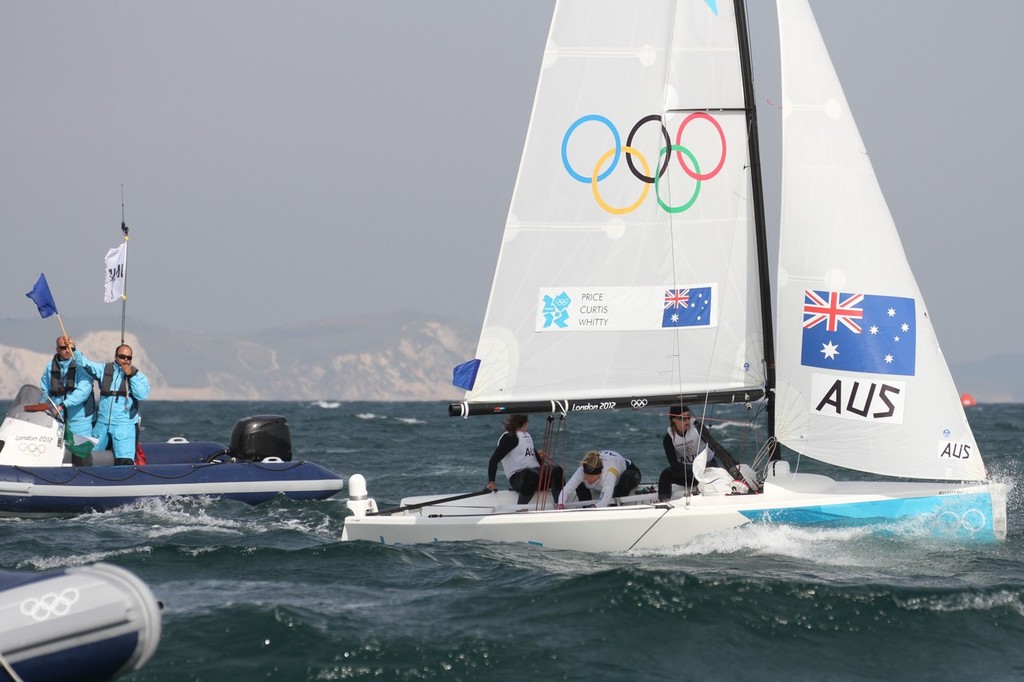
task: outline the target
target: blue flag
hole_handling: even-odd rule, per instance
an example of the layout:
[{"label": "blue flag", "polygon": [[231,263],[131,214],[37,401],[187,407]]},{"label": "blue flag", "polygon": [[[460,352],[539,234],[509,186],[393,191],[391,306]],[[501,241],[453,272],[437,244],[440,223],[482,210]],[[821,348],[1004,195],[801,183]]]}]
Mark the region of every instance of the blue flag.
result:
[{"label": "blue flag", "polygon": [[473,359],[456,366],[453,371],[453,384],[457,387],[462,388],[468,391],[473,388],[481,360],[477,359]]},{"label": "blue flag", "polygon": [[911,376],[915,374],[916,350],[916,323],[914,298],[806,290],[804,295],[801,365],[856,372]]},{"label": "blue flag", "polygon": [[711,287],[693,287],[684,289],[665,289],[664,299],[662,328],[679,327],[709,326],[711,322],[711,315],[712,293]]},{"label": "blue flag", "polygon": [[41,274],[31,291],[26,294],[37,305],[40,316],[45,318],[58,313],[57,308],[49,288],[44,274]]}]

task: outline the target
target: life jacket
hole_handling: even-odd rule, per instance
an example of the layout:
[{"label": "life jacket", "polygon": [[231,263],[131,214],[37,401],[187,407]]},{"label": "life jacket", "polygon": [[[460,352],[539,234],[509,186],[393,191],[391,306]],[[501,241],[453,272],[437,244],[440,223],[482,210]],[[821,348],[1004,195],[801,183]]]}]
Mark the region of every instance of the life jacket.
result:
[{"label": "life jacket", "polygon": [[628,468],[630,461],[617,452],[609,450],[603,450],[599,452],[602,463],[602,468],[604,472],[608,472],[612,474],[617,482],[622,473]]},{"label": "life jacket", "polygon": [[510,436],[518,438],[518,443],[501,461],[504,472],[507,478],[524,469],[539,467],[539,462],[536,457],[532,437],[527,431],[517,431]]},{"label": "life jacket", "polygon": [[55,354],[51,364],[50,370],[49,393],[52,396],[63,396],[74,391],[75,389],[76,372],[77,368],[73,359],[71,359],[62,382],[60,362],[59,357]]},{"label": "life jacket", "polygon": [[[674,447],[677,460],[681,463],[688,464],[692,464],[694,459],[706,446],[700,435],[700,432],[692,426],[687,429],[682,435],[676,433],[674,429],[670,426],[667,431]],[[708,461],[712,461],[713,455],[711,455]]]},{"label": "life jacket", "polygon": [[119,388],[115,391],[111,390],[112,381],[115,367],[115,363],[105,363],[103,376],[100,386],[100,394],[102,397],[113,396],[124,396],[126,399],[128,395],[129,382],[128,377],[124,377]]}]

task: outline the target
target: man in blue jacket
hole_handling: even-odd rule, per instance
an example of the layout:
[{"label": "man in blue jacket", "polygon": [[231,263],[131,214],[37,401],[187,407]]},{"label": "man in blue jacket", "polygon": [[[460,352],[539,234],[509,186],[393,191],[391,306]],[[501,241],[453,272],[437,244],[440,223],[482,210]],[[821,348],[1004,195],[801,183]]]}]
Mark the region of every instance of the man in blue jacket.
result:
[{"label": "man in blue jacket", "polygon": [[134,465],[139,422],[138,403],[149,398],[150,388],[148,378],[132,365],[133,352],[130,346],[123,344],[116,348],[114,363],[97,363],[89,361],[80,351],[75,351],[74,356],[76,363],[85,368],[100,385],[100,394],[95,425],[92,434],[97,440],[96,449],[111,449],[117,465]]},{"label": "man in blue jacket", "polygon": [[72,434],[88,437],[92,435],[93,427],[93,419],[96,407],[92,389],[93,377],[72,358],[75,348],[71,337],[61,335],[56,342],[56,353],[43,371],[40,381],[40,387],[44,395],[50,398],[62,412],[66,424]]}]

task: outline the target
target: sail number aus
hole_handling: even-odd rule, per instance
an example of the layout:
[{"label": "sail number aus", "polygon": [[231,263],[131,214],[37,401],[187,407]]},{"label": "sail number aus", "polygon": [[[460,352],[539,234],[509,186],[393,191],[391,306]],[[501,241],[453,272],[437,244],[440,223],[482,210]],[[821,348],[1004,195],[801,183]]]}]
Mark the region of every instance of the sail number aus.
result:
[{"label": "sail number aus", "polygon": [[940,441],[938,447],[938,457],[940,460],[945,459],[954,459],[963,460],[970,459],[972,454],[972,444],[968,443],[949,441]]},{"label": "sail number aus", "polygon": [[841,418],[851,420],[898,424],[903,422],[903,417],[905,398],[905,383],[897,381],[878,381],[814,374],[812,378],[812,390],[811,401],[814,413],[824,416]]}]

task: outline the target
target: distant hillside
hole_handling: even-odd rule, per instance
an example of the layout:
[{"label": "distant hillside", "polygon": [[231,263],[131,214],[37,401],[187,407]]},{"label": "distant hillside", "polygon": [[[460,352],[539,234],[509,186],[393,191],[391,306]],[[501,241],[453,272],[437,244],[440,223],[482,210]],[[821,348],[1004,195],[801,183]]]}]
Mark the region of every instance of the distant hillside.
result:
[{"label": "distant hillside", "polygon": [[[270,329],[238,336],[198,334],[172,331],[146,323],[130,322],[126,341],[133,346],[137,366],[151,379],[153,399],[186,400],[455,400],[464,393],[451,385],[452,367],[473,356],[478,330],[458,320],[429,318],[415,313],[403,312],[386,315],[345,318],[298,327]],[[49,320],[4,320],[0,332],[0,398],[10,399],[22,384],[38,382],[59,333],[58,324]],[[65,326],[81,350],[92,360],[110,360],[120,338],[119,329],[110,330],[110,320],[64,319]]]},{"label": "distant hillside", "polygon": [[[184,400],[458,400],[464,393],[451,385],[452,367],[474,356],[478,328],[457,320],[432,318],[415,313],[406,312],[323,321],[308,325],[263,330],[239,335],[211,335],[173,331],[142,322],[129,321],[128,341],[134,348],[137,364],[149,377],[154,388],[153,399]],[[0,320],[0,399],[10,399],[22,384],[38,382],[60,329],[52,319]],[[1011,355],[951,367],[958,391],[971,393],[978,402],[1024,402],[1024,355]],[[110,360],[120,337],[118,329],[110,330],[110,319],[64,319],[66,327],[89,359]]]}]

